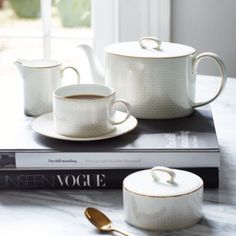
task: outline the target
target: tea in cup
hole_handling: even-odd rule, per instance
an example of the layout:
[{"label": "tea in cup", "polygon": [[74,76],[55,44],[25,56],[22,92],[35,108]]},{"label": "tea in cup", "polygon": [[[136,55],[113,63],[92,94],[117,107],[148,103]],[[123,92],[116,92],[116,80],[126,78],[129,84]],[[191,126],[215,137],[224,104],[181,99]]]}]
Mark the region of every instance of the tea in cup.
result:
[{"label": "tea in cup", "polygon": [[[115,92],[112,88],[106,86],[95,84],[75,84],[58,88],[54,91],[53,100],[53,111],[55,131],[59,134],[66,136],[83,138],[101,136],[109,133],[115,130],[116,125],[123,123],[130,117],[130,105],[124,100],[116,99]],[[126,116],[120,121],[114,121],[116,112],[114,104],[121,103],[126,107]]]}]

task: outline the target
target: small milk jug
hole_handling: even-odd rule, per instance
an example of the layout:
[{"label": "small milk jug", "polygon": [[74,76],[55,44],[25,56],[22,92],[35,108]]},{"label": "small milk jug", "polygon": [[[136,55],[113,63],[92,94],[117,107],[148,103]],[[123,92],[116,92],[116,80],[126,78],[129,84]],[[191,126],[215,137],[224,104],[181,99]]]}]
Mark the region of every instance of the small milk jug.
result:
[{"label": "small milk jug", "polygon": [[32,116],[38,116],[52,111],[52,97],[54,89],[55,89],[61,86],[61,80],[62,74],[64,70],[69,68],[75,71],[77,78],[77,83],[79,83],[79,72],[75,68],[70,66],[62,69],[62,63],[56,60],[50,59],[40,59],[30,60],[18,59],[15,63],[23,79],[24,97],[24,111],[25,115]]}]

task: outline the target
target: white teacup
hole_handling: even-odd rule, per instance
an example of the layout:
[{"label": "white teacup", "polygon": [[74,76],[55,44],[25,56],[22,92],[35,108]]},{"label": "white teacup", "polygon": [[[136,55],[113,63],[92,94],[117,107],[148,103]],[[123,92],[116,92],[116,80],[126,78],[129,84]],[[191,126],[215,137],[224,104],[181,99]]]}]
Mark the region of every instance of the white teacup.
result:
[{"label": "white teacup", "polygon": [[[104,135],[113,131],[114,131],[116,125],[122,123],[126,121],[130,115],[130,105],[126,101],[119,99],[115,99],[115,91],[111,88],[106,86],[94,84],[75,84],[72,85],[61,87],[55,90],[53,96],[53,110],[55,131],[60,134],[65,136],[76,137],[94,137]],[[114,121],[115,112],[114,103],[122,103],[126,108],[126,115],[123,120],[119,121]]]}]

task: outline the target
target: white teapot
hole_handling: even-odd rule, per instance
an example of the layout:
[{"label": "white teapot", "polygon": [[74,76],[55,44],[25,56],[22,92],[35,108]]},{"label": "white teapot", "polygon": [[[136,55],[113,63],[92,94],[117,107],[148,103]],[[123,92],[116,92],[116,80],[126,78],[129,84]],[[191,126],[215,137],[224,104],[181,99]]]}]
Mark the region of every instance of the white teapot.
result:
[{"label": "white teapot", "polygon": [[[195,107],[205,105],[213,101],[221,92],[226,82],[226,75],[224,63],[216,54],[210,52],[202,53],[197,55],[195,49],[189,46],[166,42],[162,42],[158,39],[150,37],[146,37],[136,42],[124,42],[111,45],[105,48],[105,68],[103,73],[95,58],[91,48],[85,44],[78,47],[85,52],[90,63],[91,73],[95,83],[102,84],[106,84],[114,88],[118,97],[126,100],[131,106],[131,113],[138,118],[149,119],[163,119],[176,118],[186,116],[192,113]],[[195,103],[195,85],[197,68],[199,61],[204,58],[209,58],[216,62],[221,72],[221,85],[215,96],[206,101],[199,103]]]}]

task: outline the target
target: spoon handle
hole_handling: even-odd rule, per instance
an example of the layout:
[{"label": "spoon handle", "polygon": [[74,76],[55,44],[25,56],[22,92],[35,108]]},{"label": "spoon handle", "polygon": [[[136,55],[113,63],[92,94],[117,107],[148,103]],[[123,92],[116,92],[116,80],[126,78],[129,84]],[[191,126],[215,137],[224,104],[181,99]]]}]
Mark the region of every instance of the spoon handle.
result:
[{"label": "spoon handle", "polygon": [[123,232],[118,229],[114,228],[112,228],[112,232],[113,231],[117,232],[125,236],[132,236],[130,234],[126,233]]}]

